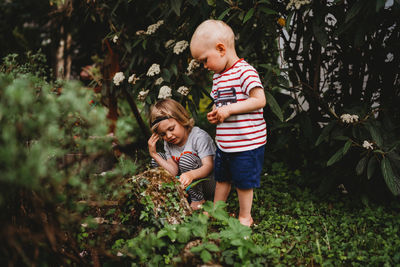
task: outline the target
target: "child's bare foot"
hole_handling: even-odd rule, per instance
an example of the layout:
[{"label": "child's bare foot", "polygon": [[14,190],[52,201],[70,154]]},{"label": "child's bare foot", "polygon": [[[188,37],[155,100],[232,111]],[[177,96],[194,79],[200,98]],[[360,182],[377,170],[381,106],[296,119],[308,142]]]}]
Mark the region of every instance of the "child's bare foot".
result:
[{"label": "child's bare foot", "polygon": [[245,226],[251,227],[252,226],[254,222],[252,218],[253,217],[247,217],[249,218],[244,217],[240,217],[238,218],[241,224]]}]

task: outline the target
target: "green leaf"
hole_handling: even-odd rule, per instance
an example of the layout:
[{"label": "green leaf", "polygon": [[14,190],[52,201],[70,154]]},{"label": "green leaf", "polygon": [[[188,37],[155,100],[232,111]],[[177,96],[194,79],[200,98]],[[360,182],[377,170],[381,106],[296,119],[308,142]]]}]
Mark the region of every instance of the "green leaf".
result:
[{"label": "green leaf", "polygon": [[218,20],[223,20],[224,17],[229,13],[230,9],[229,7],[228,9],[227,9],[223,12],[221,14],[218,18]]},{"label": "green leaf", "polygon": [[173,10],[179,18],[180,14],[180,10],[182,2],[182,0],[171,0],[171,5]]},{"label": "green leaf", "polygon": [[207,250],[203,250],[200,255],[201,258],[204,263],[206,263],[212,260],[212,256]]},{"label": "green leaf", "polygon": [[253,15],[255,10],[253,9],[255,8],[251,8],[246,14],[243,20],[243,23],[247,22]]},{"label": "green leaf", "polygon": [[340,160],[343,156],[343,148],[341,148],[328,160],[327,165],[328,166],[330,166]]},{"label": "green leaf", "polygon": [[186,243],[188,242],[190,238],[190,234],[191,232],[189,228],[187,227],[182,227],[178,229],[178,234],[177,238],[178,242],[182,243]]},{"label": "green leaf", "polygon": [[329,124],[324,127],[321,133],[321,134],[318,138],[315,144],[315,146],[318,146],[330,133],[330,132],[336,124],[338,122],[334,121],[331,121]]},{"label": "green leaf", "polygon": [[362,158],[361,159],[356,166],[356,171],[357,175],[361,175],[364,171],[367,164],[367,160],[368,160],[367,156],[365,156]]},{"label": "green leaf", "polygon": [[288,32],[289,32],[291,23],[291,21],[295,13],[293,10],[288,16],[287,18],[285,27]]},{"label": "green leaf", "polygon": [[348,140],[345,144],[343,148],[343,155],[347,155],[346,154],[350,148],[352,144],[352,141],[350,140]]},{"label": "green leaf", "polygon": [[393,195],[398,196],[400,195],[400,179],[394,175],[394,173],[389,160],[388,158],[383,158],[381,162],[381,170],[385,181],[389,189],[392,193]]},{"label": "green leaf", "polygon": [[372,124],[373,123],[367,123],[366,126],[369,131],[374,142],[381,148],[382,148],[383,144],[383,140],[381,135],[377,126]]},{"label": "green leaf", "polygon": [[365,6],[366,1],[357,1],[350,9],[347,14],[345,20],[346,23],[353,18],[358,15],[358,12],[359,14],[362,8],[364,4]]},{"label": "green leaf", "polygon": [[368,163],[367,174],[367,178],[370,179],[373,175],[374,173],[378,162],[376,158],[375,157],[371,157]]},{"label": "green leaf", "polygon": [[271,15],[278,14],[276,11],[266,7],[259,7],[259,10],[263,12],[268,15]]},{"label": "green leaf", "polygon": [[206,243],[205,246],[206,249],[212,252],[219,252],[220,250],[215,244],[211,243]]},{"label": "green leaf", "polygon": [[265,94],[267,102],[271,109],[274,114],[278,117],[281,122],[283,122],[283,114],[281,109],[279,105],[275,99],[272,94],[267,91],[265,91]]}]

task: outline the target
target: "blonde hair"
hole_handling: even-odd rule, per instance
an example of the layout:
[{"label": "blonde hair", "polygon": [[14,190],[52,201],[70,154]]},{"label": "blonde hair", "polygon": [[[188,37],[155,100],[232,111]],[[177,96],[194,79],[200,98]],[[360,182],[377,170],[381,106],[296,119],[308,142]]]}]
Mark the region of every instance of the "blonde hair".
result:
[{"label": "blonde hair", "polygon": [[154,104],[150,110],[150,117],[149,121],[151,130],[152,132],[156,132],[160,122],[165,119],[173,118],[190,132],[194,125],[194,120],[190,116],[188,112],[181,104],[176,101],[172,99],[167,98],[159,101]]},{"label": "blonde hair", "polygon": [[211,45],[213,45],[218,42],[222,42],[229,48],[233,49],[235,44],[235,38],[234,33],[231,27],[227,24],[220,20],[216,20],[210,19],[201,23],[196,29],[191,39],[191,44],[196,41],[204,41]]}]

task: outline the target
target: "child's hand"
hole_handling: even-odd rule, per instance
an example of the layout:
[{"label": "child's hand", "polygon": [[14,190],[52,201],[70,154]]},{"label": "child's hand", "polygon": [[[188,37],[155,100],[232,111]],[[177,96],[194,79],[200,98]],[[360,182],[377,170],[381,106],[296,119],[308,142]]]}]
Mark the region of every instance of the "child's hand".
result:
[{"label": "child's hand", "polygon": [[217,124],[218,122],[216,115],[216,109],[214,109],[214,110],[208,113],[207,112],[207,117],[208,121],[212,124]]},{"label": "child's hand", "polygon": [[159,135],[155,133],[154,132],[150,138],[149,137],[148,144],[148,148],[150,156],[154,157],[152,156],[156,154],[157,154],[156,148],[156,144],[159,139]]},{"label": "child's hand", "polygon": [[186,172],[180,175],[180,179],[179,180],[181,183],[183,187],[184,188],[185,188],[191,184],[194,178],[191,174],[190,170],[189,172]]},{"label": "child's hand", "polygon": [[227,106],[223,106],[215,110],[216,114],[215,115],[217,122],[217,123],[221,123],[225,121],[231,114],[230,113],[230,109],[228,105]]}]

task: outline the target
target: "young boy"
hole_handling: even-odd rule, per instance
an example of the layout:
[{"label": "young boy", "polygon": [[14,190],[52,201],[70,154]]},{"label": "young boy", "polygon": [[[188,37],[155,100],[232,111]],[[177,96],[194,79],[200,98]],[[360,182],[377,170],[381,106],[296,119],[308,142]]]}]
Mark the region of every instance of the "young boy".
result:
[{"label": "young boy", "polygon": [[253,196],[253,188],[260,186],[260,175],[264,158],[264,150],[266,142],[266,124],[263,117],[263,108],[266,103],[264,90],[257,72],[251,65],[238,57],[235,50],[233,30],[224,22],[216,20],[206,20],[198,26],[192,37],[190,45],[192,56],[203,64],[205,68],[214,72],[211,96],[214,101],[213,110],[207,114],[209,122],[217,125],[216,134],[217,152],[216,150],[214,169],[216,184],[214,203],[218,201],[226,201],[231,189],[231,184],[235,186],[238,194],[240,210],[238,219],[243,225],[251,226],[253,222],[251,211]]}]

